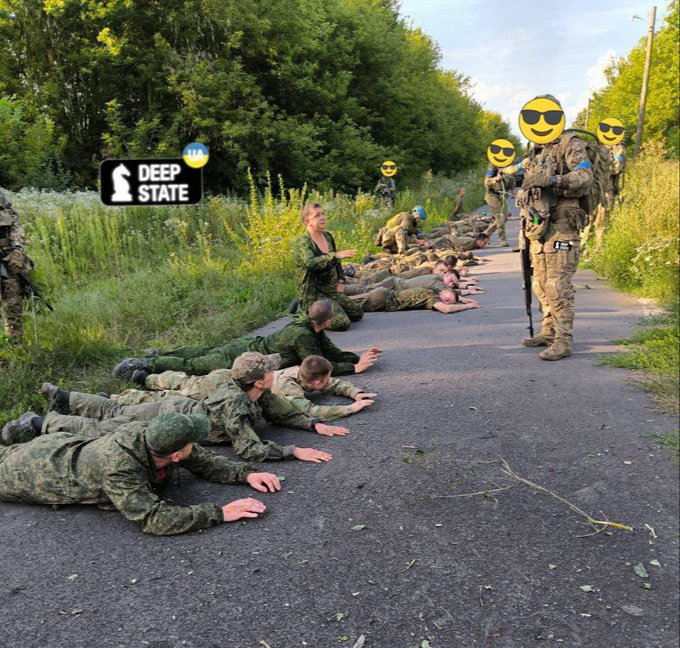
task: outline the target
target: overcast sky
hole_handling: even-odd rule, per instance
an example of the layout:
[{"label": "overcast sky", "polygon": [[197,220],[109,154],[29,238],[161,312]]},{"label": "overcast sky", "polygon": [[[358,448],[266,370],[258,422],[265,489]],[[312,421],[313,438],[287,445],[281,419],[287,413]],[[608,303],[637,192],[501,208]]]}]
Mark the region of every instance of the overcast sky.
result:
[{"label": "overcast sky", "polygon": [[[401,0],[401,13],[434,39],[441,47],[443,68],[456,70],[470,77],[474,85],[474,96],[488,109],[499,113],[508,120],[518,137],[517,117],[522,104],[539,94],[552,93],[562,102],[568,125],[586,105],[588,96],[605,83],[603,72],[612,57],[625,56],[641,37],[646,37],[648,13],[652,5],[632,0],[573,0],[569,2],[516,0]],[[665,14],[666,3],[657,4],[656,30]],[[632,13],[644,19],[630,21]]]}]

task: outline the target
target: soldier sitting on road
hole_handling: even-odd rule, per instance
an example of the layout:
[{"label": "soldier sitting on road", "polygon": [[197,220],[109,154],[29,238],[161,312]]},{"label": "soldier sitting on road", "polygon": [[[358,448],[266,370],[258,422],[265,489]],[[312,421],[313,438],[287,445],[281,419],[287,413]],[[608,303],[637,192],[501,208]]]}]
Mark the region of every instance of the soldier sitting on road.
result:
[{"label": "soldier sitting on road", "polygon": [[[121,421],[137,420],[148,421],[164,412],[203,413],[209,417],[210,431],[205,442],[213,444],[231,443],[236,453],[246,460],[255,461],[294,459],[314,462],[327,461],[332,458],[330,454],[315,449],[280,445],[270,441],[261,441],[253,428],[262,416],[269,422],[281,426],[311,431],[326,436],[346,435],[350,430],[324,424],[302,412],[285,399],[270,392],[273,380],[273,371],[278,368],[279,359],[277,355],[264,356],[256,352],[247,352],[234,361],[230,376],[221,387],[199,401],[179,396],[166,396],[157,401],[133,405],[121,404],[103,396],[62,390],[54,385],[44,384],[41,390],[52,406],[63,407],[76,416],[62,415],[52,411],[45,419],[41,430],[43,434],[65,431],[91,437],[98,437],[111,433]],[[16,434],[31,434],[11,422],[3,428],[2,439],[5,444],[16,443]]]},{"label": "soldier sitting on road", "polygon": [[372,312],[381,311],[390,312],[408,310],[432,309],[447,314],[454,313],[474,308],[480,308],[480,304],[473,300],[459,297],[455,291],[447,288],[438,291],[433,289],[421,288],[412,288],[405,290],[392,290],[385,288],[376,288],[367,293],[350,298],[360,304],[364,312]]},{"label": "soldier sitting on road", "polygon": [[380,353],[380,349],[374,347],[360,355],[341,350],[335,346],[325,332],[331,324],[332,304],[330,300],[318,300],[311,305],[306,313],[297,313],[289,324],[267,336],[244,336],[224,345],[212,347],[180,347],[162,354],[153,349],[148,351],[150,358],[126,358],[113,369],[113,375],[142,384],[149,373],[160,373],[166,371],[180,371],[192,375],[204,375],[221,368],[230,368],[236,357],[247,351],[256,351],[265,355],[275,353],[281,355],[281,368],[299,365],[307,355],[320,355],[327,358],[333,364],[333,375],[360,373],[372,366]]},{"label": "soldier sitting on road", "polygon": [[[189,506],[175,506],[162,499],[158,493],[171,480],[173,464],[183,468],[206,480],[226,484],[241,483],[261,492],[274,492],[281,489],[275,474],[258,472],[255,465],[230,460],[196,445],[207,438],[210,426],[207,417],[202,414],[165,413],[148,422],[131,422],[119,424],[112,434],[96,439],[63,432],[39,437],[25,443],[0,448],[0,501],[56,505],[77,504],[96,504],[102,508],[117,510],[128,519],[138,523],[146,534],[169,535],[198,530],[241,519],[257,517],[267,509],[262,502],[252,498],[239,499],[223,505],[208,502]],[[41,419],[30,412],[15,426],[40,427]]]}]

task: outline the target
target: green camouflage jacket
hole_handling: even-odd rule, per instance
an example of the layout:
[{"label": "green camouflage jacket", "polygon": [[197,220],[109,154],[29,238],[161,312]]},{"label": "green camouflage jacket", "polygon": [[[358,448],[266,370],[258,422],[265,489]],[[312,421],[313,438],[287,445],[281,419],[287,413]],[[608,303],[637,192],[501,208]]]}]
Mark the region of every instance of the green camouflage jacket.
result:
[{"label": "green camouflage jacket", "polygon": [[293,321],[265,338],[266,351],[261,352],[270,354],[277,353],[281,355],[281,368],[299,365],[303,359],[309,355],[323,356],[330,361],[333,367],[332,374],[337,375],[354,373],[354,366],[359,360],[359,356],[351,352],[343,351],[336,347],[324,331],[315,332],[311,321],[306,313],[298,313],[293,317]]},{"label": "green camouflage jacket", "polygon": [[324,236],[328,242],[329,252],[325,254],[321,252],[307,232],[293,241],[293,254],[296,271],[296,289],[301,308],[305,309],[313,302],[319,299],[337,297],[337,282],[343,276],[341,263],[335,256],[336,247],[332,234],[324,232]]},{"label": "green camouflage jacket", "polygon": [[[188,506],[174,506],[163,500],[158,493],[171,477],[168,469],[157,470],[153,465],[144,440],[145,422],[134,422],[122,425],[117,432],[97,439],[90,439],[63,432],[41,436],[31,442],[0,449],[0,501],[52,504],[97,504],[104,508],[114,507],[128,519],[138,523],[144,532],[156,535],[171,535],[215,526],[223,522],[221,507],[211,502]],[[200,477],[217,483],[245,483],[247,474],[256,470],[255,466],[230,460],[194,444],[192,454],[179,465]]]},{"label": "green camouflage jacket", "polygon": [[217,444],[231,442],[236,453],[243,458],[252,461],[292,459],[294,446],[282,446],[270,441],[262,441],[253,429],[261,417],[270,423],[285,427],[312,430],[313,419],[282,397],[266,392],[256,401],[250,400],[246,393],[233,378],[227,377],[221,387],[199,401],[201,410],[207,415],[211,423],[211,430],[208,436],[208,443]]},{"label": "green camouflage jacket", "polygon": [[[309,400],[307,396],[310,392],[304,389],[299,379],[299,373],[300,367],[295,366],[275,372],[272,393],[284,397],[300,410],[305,412],[309,415],[322,421],[329,421],[352,414],[351,405],[318,405]],[[323,394],[330,395],[343,396],[353,400],[363,390],[346,381],[331,377],[325,387],[318,391]]]}]

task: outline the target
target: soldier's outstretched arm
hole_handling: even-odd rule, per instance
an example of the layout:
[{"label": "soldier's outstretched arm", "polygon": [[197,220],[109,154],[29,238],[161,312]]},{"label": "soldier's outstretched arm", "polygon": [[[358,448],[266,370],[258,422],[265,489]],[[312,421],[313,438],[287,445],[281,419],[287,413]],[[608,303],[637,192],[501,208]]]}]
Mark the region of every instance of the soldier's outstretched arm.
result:
[{"label": "soldier's outstretched arm", "polygon": [[333,344],[328,336],[323,334],[319,342],[313,334],[300,335],[295,342],[295,346],[296,352],[301,361],[306,357],[310,355],[318,355],[324,357],[332,363],[332,375],[349,374],[354,373],[354,366],[359,360],[359,356],[351,352],[343,351]]},{"label": "soldier's outstretched arm", "polygon": [[251,463],[235,461],[195,444],[191,453],[187,459],[179,464],[199,477],[208,481],[225,484],[246,483],[248,475],[257,471],[257,466]]},{"label": "soldier's outstretched arm", "polygon": [[205,503],[189,506],[173,506],[164,501],[152,491],[147,477],[128,468],[122,467],[107,474],[104,479],[103,489],[117,510],[128,519],[139,524],[144,532],[154,535],[172,535],[216,526],[224,521],[221,507],[213,503]]},{"label": "soldier's outstretched arm", "polygon": [[268,392],[264,392],[259,400],[263,417],[267,422],[285,427],[307,430],[312,430],[314,421],[309,415],[281,396]]}]

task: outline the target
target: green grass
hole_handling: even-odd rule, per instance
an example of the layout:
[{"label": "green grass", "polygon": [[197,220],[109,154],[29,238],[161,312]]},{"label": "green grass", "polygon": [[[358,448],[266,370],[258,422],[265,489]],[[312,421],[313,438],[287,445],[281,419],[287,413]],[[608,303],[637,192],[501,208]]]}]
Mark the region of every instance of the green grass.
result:
[{"label": "green grass", "polygon": [[673,457],[676,462],[680,462],[680,431],[677,429],[664,434],[651,433],[646,436],[659,448],[665,448],[671,452]]},{"label": "green grass", "polygon": [[[680,391],[680,373],[678,368],[680,363],[678,343],[678,313],[677,308],[667,315],[650,317],[642,321],[631,338],[615,341],[626,348],[623,352],[602,355],[600,359],[600,363],[634,371],[633,380],[645,390],[663,411],[677,415],[680,411],[679,395]],[[652,435],[658,445],[662,445],[672,450],[677,459],[678,453],[678,432],[676,430],[663,435]]]}]

